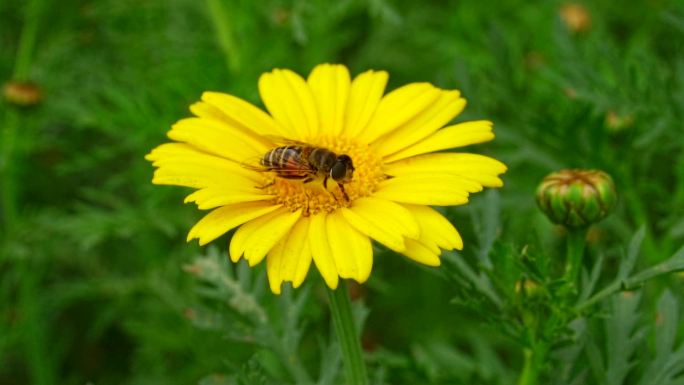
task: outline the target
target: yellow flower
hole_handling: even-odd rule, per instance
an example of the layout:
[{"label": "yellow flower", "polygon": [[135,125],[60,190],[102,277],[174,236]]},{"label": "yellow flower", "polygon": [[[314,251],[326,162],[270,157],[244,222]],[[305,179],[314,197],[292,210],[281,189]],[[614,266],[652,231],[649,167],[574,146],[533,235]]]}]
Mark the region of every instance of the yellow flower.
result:
[{"label": "yellow flower", "polygon": [[[282,282],[289,281],[296,287],[302,284],[313,260],[329,288],[336,288],[340,277],[365,282],[370,275],[373,257],[371,239],[422,264],[438,267],[442,250],[462,249],[463,244],[460,235],[449,221],[431,206],[448,206],[466,204],[470,193],[481,191],[483,187],[499,187],[504,185],[498,176],[507,169],[503,163],[482,155],[438,151],[493,140],[492,123],[488,121],[471,121],[443,127],[462,111],[466,103],[457,90],[442,90],[427,83],[411,83],[382,96],[389,76],[385,71],[366,71],[352,80],[346,66],[325,64],[315,67],[306,80],[290,70],[279,69],[263,74],[259,80],[259,91],[268,113],[232,95],[205,91],[201,100],[189,108],[196,117],[179,120],[167,135],[175,142],[160,145],[145,157],[157,166],[152,183],[186,186],[198,189],[186,198],[186,202],[195,202],[201,210],[213,209],[189,231],[188,240],[198,238],[201,246],[237,227],[229,246],[230,258],[235,262],[244,257],[252,267],[265,258],[271,291],[279,294]],[[325,189],[321,171],[310,182],[286,178],[276,171],[265,172],[248,165],[250,159],[261,159],[276,148],[286,145],[278,137],[349,156],[353,163],[353,179],[338,183],[330,178]]]}]

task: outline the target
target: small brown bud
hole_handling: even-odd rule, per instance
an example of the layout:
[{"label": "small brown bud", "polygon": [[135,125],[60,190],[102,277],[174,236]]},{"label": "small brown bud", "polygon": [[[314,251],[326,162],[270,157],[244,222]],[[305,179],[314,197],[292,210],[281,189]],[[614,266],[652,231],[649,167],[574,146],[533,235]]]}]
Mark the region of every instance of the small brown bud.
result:
[{"label": "small brown bud", "polygon": [[567,3],[560,8],[560,18],[570,31],[577,33],[586,32],[591,26],[591,16],[588,11],[583,5],[575,3]]},{"label": "small brown bud", "polygon": [[634,121],[634,115],[630,114],[619,114],[612,110],[611,110],[606,113],[605,122],[607,128],[612,132],[619,132],[633,125]]},{"label": "small brown bud", "polygon": [[39,86],[33,83],[25,82],[9,81],[3,87],[3,96],[6,101],[17,106],[26,107],[32,106],[38,104],[42,99],[42,92]]}]

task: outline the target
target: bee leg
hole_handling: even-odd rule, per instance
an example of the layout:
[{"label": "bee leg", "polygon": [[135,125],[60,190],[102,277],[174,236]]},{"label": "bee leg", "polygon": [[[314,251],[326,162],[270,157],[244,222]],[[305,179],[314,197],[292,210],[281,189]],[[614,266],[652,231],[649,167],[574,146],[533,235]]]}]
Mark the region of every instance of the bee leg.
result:
[{"label": "bee leg", "polygon": [[301,214],[305,217],[308,217],[310,214],[309,210],[310,206],[310,202],[311,198],[308,190],[305,190],[305,194],[307,198],[306,201],[306,203],[303,214]]},{"label": "bee leg", "polygon": [[302,183],[305,184],[310,182],[314,180],[312,177],[307,177],[306,179],[302,180]]},{"label": "bee leg", "polygon": [[328,177],[330,176],[326,175],[324,178],[323,183],[324,188],[327,190],[327,185]]},{"label": "bee leg", "polygon": [[343,185],[340,183],[338,183],[338,185],[346,202],[349,202],[350,200],[345,190],[344,189]]}]

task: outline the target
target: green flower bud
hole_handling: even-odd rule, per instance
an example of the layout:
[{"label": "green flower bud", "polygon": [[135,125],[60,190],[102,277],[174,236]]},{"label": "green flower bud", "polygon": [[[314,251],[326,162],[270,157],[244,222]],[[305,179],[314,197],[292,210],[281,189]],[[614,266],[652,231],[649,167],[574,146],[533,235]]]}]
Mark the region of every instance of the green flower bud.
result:
[{"label": "green flower bud", "polygon": [[611,177],[602,171],[590,170],[568,169],[550,174],[543,180],[537,189],[536,199],[540,208],[552,222],[573,228],[582,228],[597,222],[607,216],[615,204],[616,200],[616,190]]},{"label": "green flower bud", "polygon": [[528,298],[534,298],[539,296],[542,292],[542,287],[535,281],[528,279],[522,279],[515,282],[515,292],[520,295],[522,295]]}]

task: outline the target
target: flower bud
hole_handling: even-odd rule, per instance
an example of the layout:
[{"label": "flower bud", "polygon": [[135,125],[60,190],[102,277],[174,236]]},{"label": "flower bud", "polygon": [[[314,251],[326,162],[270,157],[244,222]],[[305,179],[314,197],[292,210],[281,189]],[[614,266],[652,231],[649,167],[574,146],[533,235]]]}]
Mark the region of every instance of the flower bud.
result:
[{"label": "flower bud", "polygon": [[560,18],[569,30],[575,33],[580,33],[588,31],[591,26],[591,16],[587,9],[583,5],[575,3],[564,4],[560,9]]},{"label": "flower bud", "polygon": [[626,129],[632,126],[634,122],[634,114],[619,114],[612,110],[608,111],[605,117],[605,124],[610,132],[617,133]]},{"label": "flower bud", "polygon": [[536,281],[529,279],[522,279],[515,282],[515,291],[516,293],[525,297],[530,298],[538,297],[542,292],[542,287]]},{"label": "flower bud", "polygon": [[537,189],[536,199],[540,208],[552,222],[573,228],[582,228],[597,222],[606,217],[616,202],[616,190],[611,177],[602,171],[590,170],[568,169],[550,174],[543,180]]},{"label": "flower bud", "polygon": [[12,81],[5,84],[2,91],[4,99],[9,103],[23,107],[29,107],[38,104],[42,98],[42,92],[39,86],[33,83]]}]

